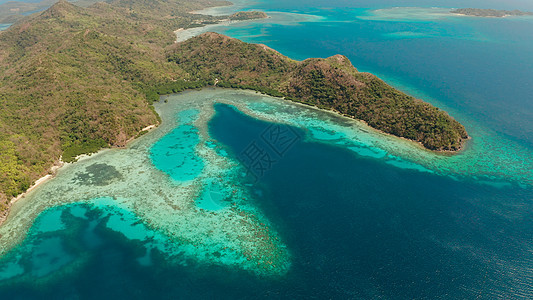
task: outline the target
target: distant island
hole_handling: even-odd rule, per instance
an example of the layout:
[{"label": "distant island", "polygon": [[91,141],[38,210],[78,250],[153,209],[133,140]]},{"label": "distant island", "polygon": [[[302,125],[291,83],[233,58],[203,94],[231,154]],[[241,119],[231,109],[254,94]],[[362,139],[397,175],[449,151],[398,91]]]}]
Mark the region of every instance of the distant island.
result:
[{"label": "distant island", "polygon": [[324,59],[312,58],[299,62],[290,59],[264,45],[249,44],[215,33],[209,32],[174,45],[168,49],[168,61],[173,62],[192,76],[211,83],[216,78],[216,85],[222,87],[256,90],[265,94],[331,110],[350,117],[364,121],[369,125],[384,132],[419,142],[427,149],[441,151],[456,151],[461,149],[463,141],[469,137],[463,126],[444,112],[427,103],[407,95],[393,88],[374,75],[358,71],[344,55],[337,55]]},{"label": "distant island", "polygon": [[266,13],[259,11],[240,11],[242,12],[237,12],[233,14],[228,18],[231,20],[236,20],[234,21],[241,20],[246,20],[261,19],[268,18],[268,16]]},{"label": "distant island", "polygon": [[[208,33],[180,43],[175,42],[174,29],[226,21],[230,16],[210,16],[188,13],[210,6],[227,5],[227,1],[199,0],[114,0],[96,3],[83,8],[61,0],[45,11],[23,18],[6,30],[0,32],[0,170],[0,222],[12,199],[26,190],[61,161],[75,161],[77,155],[94,152],[103,147],[120,147],[159,123],[160,119],[152,105],[162,95],[209,86],[248,89],[326,109],[360,120],[383,132],[418,142],[427,149],[439,151],[458,151],[469,136],[464,127],[444,111],[395,89],[372,74],[359,72],[345,56],[339,55],[324,59],[313,58],[302,61],[294,61],[263,45],[250,44],[215,33]],[[265,17],[262,12],[237,13],[234,18]]]},{"label": "distant island", "polygon": [[505,10],[485,9],[467,8],[460,9],[455,9],[451,11],[451,13],[469,16],[482,17],[497,17],[499,18],[511,16],[533,16],[533,12],[526,12],[518,10],[513,10],[511,11]]},{"label": "distant island", "polygon": [[[58,0],[51,0],[31,1],[27,2],[23,0],[21,1],[10,1],[0,4],[0,23],[14,23],[23,18],[28,14],[38,12],[46,9],[53,5]],[[97,0],[71,0],[76,6],[86,7],[99,1]]]}]

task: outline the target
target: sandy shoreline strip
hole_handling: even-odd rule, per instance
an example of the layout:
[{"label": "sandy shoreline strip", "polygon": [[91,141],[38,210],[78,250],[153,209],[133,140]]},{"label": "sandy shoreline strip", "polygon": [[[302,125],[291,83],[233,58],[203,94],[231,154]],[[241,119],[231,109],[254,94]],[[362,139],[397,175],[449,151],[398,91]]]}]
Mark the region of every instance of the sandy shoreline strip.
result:
[{"label": "sandy shoreline strip", "polygon": [[[48,174],[36,180],[26,191],[11,199],[11,200],[8,204],[9,207],[3,212],[0,212],[0,226],[6,221],[8,217],[11,210],[11,206],[18,201],[23,198],[29,193],[44,183],[53,178],[54,178],[57,173],[58,169],[66,165],[60,158],[58,163],[54,164],[49,171]],[[219,23],[206,25],[199,27],[186,29],[180,28],[174,31],[177,38],[176,43],[183,41],[200,34],[209,31],[207,30],[211,27],[230,24],[234,22],[240,22],[227,19],[223,19]],[[153,125],[150,125],[142,129],[140,132],[146,132],[151,130],[157,127],[157,123]],[[235,3],[231,3],[233,4],[227,6],[223,6],[209,7],[203,10],[212,9],[235,6]],[[126,144],[136,139],[134,135],[131,139],[126,142]],[[200,11],[190,12],[193,13],[200,13],[203,11],[201,9]],[[184,34],[180,41],[180,33]],[[247,1],[243,1],[244,4]],[[81,157],[77,157],[78,160]]]},{"label": "sandy shoreline strip", "polygon": [[11,200],[8,204],[8,208],[4,211],[0,212],[0,226],[6,221],[11,211],[11,206],[21,199],[25,197],[29,193],[44,183],[56,176],[58,170],[66,164],[60,158],[59,162],[53,165],[48,172],[48,174],[40,178],[33,183],[26,191],[11,199]]},{"label": "sandy shoreline strip", "polygon": [[60,159],[58,164],[56,164],[52,166],[48,174],[42,177],[35,181],[33,185],[29,187],[26,191],[20,194],[16,197],[14,198],[10,201],[10,205],[14,204],[15,203],[22,198],[23,198],[29,193],[40,185],[44,183],[54,177],[59,169],[60,168],[66,164]]},{"label": "sandy shoreline strip", "polygon": [[151,124],[153,125],[150,125],[140,130],[142,131],[140,132],[149,131],[154,128],[158,126],[155,124]]},{"label": "sandy shoreline strip", "polygon": [[246,21],[251,21],[249,20],[234,20],[224,19],[214,24],[209,24],[199,27],[195,27],[186,29],[184,28],[180,28],[174,31],[176,38],[175,43],[179,43],[209,31],[211,28],[221,26],[227,26],[233,23],[241,22]]},{"label": "sandy shoreline strip", "polygon": [[[11,201],[7,204],[9,205],[8,209],[4,212],[0,214],[0,226],[5,222],[11,210],[11,206],[34,190],[41,185],[55,177],[59,169],[65,166],[65,165],[72,164],[82,159],[90,157],[91,155],[83,154],[76,157],[76,161],[71,163],[67,163],[63,162],[60,157],[59,161],[52,166],[46,175],[36,180],[26,191],[11,199]],[[140,130],[140,132],[146,132],[150,131],[158,126],[158,124],[152,124]],[[136,139],[134,135],[133,137],[126,142],[126,144]],[[104,150],[108,148],[102,148],[98,152],[92,154],[97,154]]]},{"label": "sandy shoreline strip", "polygon": [[505,18],[512,17],[512,15],[494,16],[485,16],[471,15],[460,13],[456,13],[450,12],[450,14],[457,16],[463,17],[467,17],[484,18]]},{"label": "sandy shoreline strip", "polygon": [[48,180],[53,177],[51,174],[48,174],[44,176],[35,181],[35,183],[31,186],[23,193],[14,198],[10,201],[10,205],[14,204],[16,202],[22,198],[25,197],[26,194],[30,192],[37,187]]}]

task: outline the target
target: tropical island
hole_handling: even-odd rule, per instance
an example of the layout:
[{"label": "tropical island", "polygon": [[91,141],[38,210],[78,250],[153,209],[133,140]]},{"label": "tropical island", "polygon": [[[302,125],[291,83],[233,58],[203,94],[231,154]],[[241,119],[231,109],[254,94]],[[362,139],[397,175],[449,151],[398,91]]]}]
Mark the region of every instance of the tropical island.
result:
[{"label": "tropical island", "polygon": [[263,19],[268,17],[269,16],[265,13],[260,11],[240,11],[242,12],[237,12],[231,15],[230,15],[229,19],[232,20],[240,20],[238,21],[244,20]]},{"label": "tropical island", "polygon": [[[58,0],[42,0],[39,2],[12,1],[10,1],[0,4],[0,23],[7,23],[11,24],[23,18],[27,15],[36,12],[44,10],[48,8]],[[85,7],[98,2],[97,0],[72,0],[73,3],[78,6]]]},{"label": "tropical island", "polygon": [[533,16],[533,12],[526,12],[518,10],[511,10],[513,11],[505,10],[485,9],[469,8],[464,8],[460,9],[455,9],[450,12],[456,14],[469,16],[482,17],[499,17],[497,18],[512,16]]},{"label": "tropical island", "polygon": [[[294,61],[263,45],[248,44],[216,33],[207,33],[176,44],[173,29],[186,28],[227,20],[228,16],[217,17],[194,14],[189,12],[211,6],[227,5],[227,1],[117,0],[96,3],[83,8],[61,0],[45,11],[25,17],[0,34],[0,185],[0,215],[6,215],[11,199],[25,191],[38,179],[49,173],[52,167],[62,161],[74,161],[77,155],[95,152],[104,147],[124,147],[128,142],[161,122],[152,105],[162,95],[210,86],[256,90],[262,93],[331,110],[362,121],[383,132],[418,142],[428,149],[438,151],[458,151],[468,136],[464,127],[442,110],[394,89],[372,74],[359,72],[345,56],[339,55],[324,59],[313,58],[302,61]],[[264,15],[255,13],[236,14],[239,19]]]}]

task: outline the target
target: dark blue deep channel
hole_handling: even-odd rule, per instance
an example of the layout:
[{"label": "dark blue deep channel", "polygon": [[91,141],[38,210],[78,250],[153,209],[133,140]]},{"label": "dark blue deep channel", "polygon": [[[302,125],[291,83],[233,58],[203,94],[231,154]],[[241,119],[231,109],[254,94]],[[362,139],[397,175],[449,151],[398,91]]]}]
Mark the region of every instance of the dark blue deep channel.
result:
[{"label": "dark blue deep channel", "polygon": [[[522,268],[523,276],[528,277],[533,261],[530,255],[530,239],[533,234],[532,191],[513,188],[497,188],[476,183],[455,181],[445,177],[396,168],[374,160],[360,158],[351,152],[338,147],[317,143],[301,142],[296,144],[264,174],[253,188],[259,190],[260,205],[282,233],[294,257],[293,269],[283,285],[272,287],[281,295],[300,298],[366,298],[383,296],[387,298],[463,298],[507,296],[517,292],[531,293],[531,278],[520,278],[514,268]],[[210,135],[227,146],[234,155],[240,156],[250,142],[256,140],[269,124],[243,115],[230,106],[220,104],[215,106],[217,114],[210,124]]]},{"label": "dark blue deep channel", "polygon": [[[365,159],[339,147],[305,141],[305,130],[294,129],[301,137],[253,186],[247,185],[256,197],[259,206],[280,233],[292,256],[292,266],[288,274],[281,278],[259,278],[250,273],[223,267],[198,265],[191,261],[188,266],[169,265],[162,254],[152,251],[152,265],[142,267],[137,260],[145,251],[144,246],[106,228],[106,217],[93,208],[87,207],[90,212],[87,220],[73,217],[66,208],[61,216],[68,229],[50,234],[65,241],[65,247],[81,261],[80,267],[64,274],[56,274],[41,282],[23,280],[0,286],[0,299],[316,299],[418,299],[526,298],[531,295],[531,251],[533,190],[518,188],[499,188],[470,181],[455,181],[446,177],[397,168],[373,159]],[[245,116],[231,106],[217,104],[215,116],[209,124],[211,136],[224,146],[230,155],[238,156],[272,124]]]}]

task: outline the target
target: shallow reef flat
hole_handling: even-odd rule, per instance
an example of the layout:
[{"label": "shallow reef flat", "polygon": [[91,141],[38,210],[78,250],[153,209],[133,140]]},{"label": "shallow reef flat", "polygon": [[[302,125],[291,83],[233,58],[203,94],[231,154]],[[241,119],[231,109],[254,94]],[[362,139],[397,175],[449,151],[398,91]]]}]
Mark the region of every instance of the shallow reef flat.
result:
[{"label": "shallow reef flat", "polygon": [[[286,12],[268,12],[269,19],[260,19],[237,21],[232,20],[219,22],[215,24],[211,24],[201,27],[196,27],[184,29],[182,28],[175,31],[174,32],[176,36],[176,43],[182,42],[193,37],[212,31],[217,32],[226,30],[232,28],[238,29],[239,28],[249,26],[252,24],[262,24],[266,26],[278,25],[289,26],[297,26],[303,23],[316,22],[324,21],[324,18],[319,16]],[[202,14],[214,15],[218,17],[218,13],[207,12]],[[229,12],[224,14],[233,13],[234,9]]]},{"label": "shallow reef flat", "polygon": [[[169,256],[171,261],[185,265],[190,258],[200,263],[233,266],[264,276],[275,276],[285,274],[290,266],[290,255],[277,233],[257,208],[248,190],[239,180],[243,171],[237,163],[224,156],[218,147],[208,136],[207,123],[214,113],[212,92],[183,93],[157,108],[164,122],[160,127],[135,141],[126,149],[109,149],[67,165],[60,169],[56,177],[14,204],[9,218],[0,229],[0,248],[2,255],[22,242],[34,221],[43,212],[54,207],[76,203],[82,203],[113,215],[131,213],[131,224],[140,223],[153,233],[142,238],[148,248],[156,248]],[[125,224],[114,226],[109,220],[107,224],[111,229],[121,232]],[[175,165],[179,154],[183,160],[193,159],[187,163]],[[189,126],[191,130],[181,132],[177,135],[171,135],[184,126]],[[187,112],[194,112],[191,118],[182,120]],[[173,143],[165,140],[170,136],[175,138]],[[196,144],[193,149],[187,147]]]},{"label": "shallow reef flat", "polygon": [[358,16],[359,20],[360,19],[375,21],[385,21],[400,22],[404,21],[417,22],[424,22],[451,17],[455,16],[450,13],[450,8],[442,8],[410,7],[393,7],[391,8],[387,8],[372,10],[368,12],[368,15]]},{"label": "shallow reef flat", "polygon": [[[416,170],[464,180],[473,180],[493,185],[506,185],[513,184],[525,187],[533,185],[533,153],[528,149],[481,128],[467,128],[472,132],[473,138],[467,142],[467,148],[455,154],[433,152],[411,141],[386,134],[373,129],[362,122],[327,111],[297,103],[281,101],[271,97],[258,95],[256,100],[238,101],[235,105],[242,111],[256,118],[274,122],[284,123],[307,130],[306,138],[308,141],[332,144],[349,149],[358,155],[372,159],[378,159],[386,163],[397,167]],[[235,98],[240,91],[233,91],[229,90],[224,92],[232,95],[221,98]]]},{"label": "shallow reef flat", "polygon": [[[229,105],[248,115],[260,119],[294,126],[304,130],[304,142],[327,143],[348,149],[364,159],[379,160],[388,165],[446,176],[459,180],[476,180],[495,186],[515,185],[532,186],[532,152],[515,145],[496,143],[491,134],[475,136],[466,149],[457,154],[440,154],[426,150],[416,143],[381,133],[360,122],[331,112],[262,95],[256,92],[214,88],[168,96],[155,105],[163,121],[159,127],[129,144],[126,149],[109,149],[60,168],[55,178],[45,183],[14,204],[9,218],[0,228],[0,253],[3,257],[0,266],[0,279],[18,278],[18,276],[46,276],[52,272],[59,274],[74,269],[88,259],[83,255],[74,255],[79,247],[64,245],[68,239],[57,240],[57,236],[46,237],[46,233],[73,230],[63,223],[64,218],[85,219],[87,214],[98,212],[106,227],[131,240],[137,240],[147,250],[138,258],[139,264],[149,264],[151,251],[155,249],[164,254],[170,262],[186,266],[191,259],[200,264],[234,267],[262,276],[283,276],[291,268],[291,255],[277,229],[267,218],[254,198],[253,189],[246,175],[246,171],[224,147],[210,136],[208,126],[215,113],[215,104],[220,103]],[[27,253],[37,253],[36,249],[58,248],[53,256],[28,257]],[[36,258],[60,262],[55,265],[34,261]]]},{"label": "shallow reef flat", "polygon": [[[462,12],[470,9],[454,9],[439,7],[392,7],[390,8],[385,8],[367,11],[369,12],[365,15],[357,17],[360,19],[374,21],[406,22],[428,22],[438,20],[455,18],[456,20],[468,15]],[[499,12],[503,15],[505,11],[487,10],[481,10],[479,11]],[[522,13],[522,16],[531,16],[524,12],[517,12],[516,14]],[[524,20],[528,19],[521,19]]]}]

